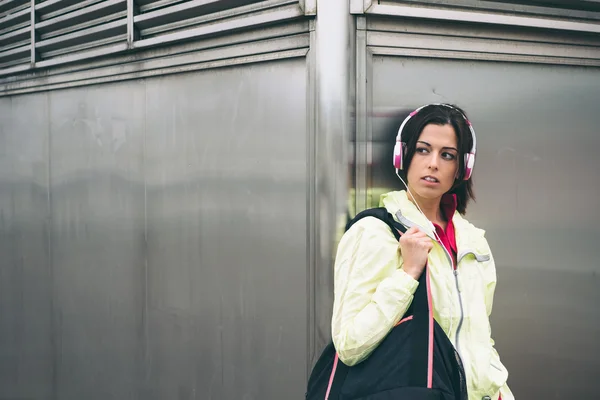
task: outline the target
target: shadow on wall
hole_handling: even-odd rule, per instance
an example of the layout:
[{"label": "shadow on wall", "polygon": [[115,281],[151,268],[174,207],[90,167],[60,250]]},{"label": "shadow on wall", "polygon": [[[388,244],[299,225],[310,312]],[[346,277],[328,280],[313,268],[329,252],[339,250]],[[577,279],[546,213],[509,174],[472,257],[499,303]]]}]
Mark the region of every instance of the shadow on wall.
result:
[{"label": "shadow on wall", "polygon": [[393,152],[399,128],[403,121],[413,109],[403,108],[399,107],[395,109],[389,109],[378,111],[374,111],[370,116],[372,127],[372,163],[367,168],[367,204],[376,208],[379,204],[379,197],[384,193],[394,190],[401,190],[405,187],[396,175],[393,165]]}]

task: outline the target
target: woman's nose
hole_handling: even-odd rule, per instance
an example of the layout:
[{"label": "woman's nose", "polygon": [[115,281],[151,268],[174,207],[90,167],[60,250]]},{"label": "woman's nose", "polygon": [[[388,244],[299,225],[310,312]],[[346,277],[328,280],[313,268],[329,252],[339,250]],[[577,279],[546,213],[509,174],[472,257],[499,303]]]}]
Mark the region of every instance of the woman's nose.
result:
[{"label": "woman's nose", "polygon": [[430,155],[428,162],[428,165],[429,169],[437,170],[438,168],[438,155],[435,153],[433,151]]}]

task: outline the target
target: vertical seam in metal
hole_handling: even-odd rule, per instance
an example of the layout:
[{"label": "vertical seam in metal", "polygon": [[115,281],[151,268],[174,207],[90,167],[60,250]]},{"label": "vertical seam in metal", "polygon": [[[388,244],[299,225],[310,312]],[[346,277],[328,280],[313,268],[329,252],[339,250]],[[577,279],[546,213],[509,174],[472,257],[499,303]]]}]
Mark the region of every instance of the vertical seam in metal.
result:
[{"label": "vertical seam in metal", "polygon": [[364,28],[365,17],[359,16],[357,18],[356,46],[356,134],[354,150],[355,188],[355,212],[356,214],[368,207],[367,194],[367,167],[368,163],[367,148],[367,100],[366,87],[367,83],[366,66],[366,32]]},{"label": "vertical seam in metal", "polygon": [[148,115],[147,82],[144,82],[144,112],[143,151],[143,166],[144,192],[144,244],[143,248],[144,256],[144,264],[143,303],[142,317],[143,331],[143,365],[142,370],[144,373],[144,382],[149,381],[150,372],[150,368],[148,364],[149,356],[149,340],[148,283],[149,254],[148,237],[148,223],[147,200],[147,143],[147,136],[146,127]]},{"label": "vertical seam in metal", "polygon": [[307,270],[308,274],[307,291],[307,348],[308,352],[305,381],[307,381],[312,367],[313,359],[316,353],[315,345],[316,341],[316,304],[315,299],[316,287],[316,258],[315,245],[317,233],[316,224],[316,216],[315,197],[316,187],[315,154],[316,148],[315,143],[316,121],[316,81],[315,58],[315,37],[314,20],[309,20],[309,50],[307,54],[307,155],[307,238]]},{"label": "vertical seam in metal", "polygon": [[36,0],[31,0],[30,5],[30,48],[31,46],[30,55],[30,59],[31,67],[34,68],[37,61],[36,42],[36,14],[35,10]]},{"label": "vertical seam in metal", "polygon": [[[367,192],[371,194],[367,198],[368,200],[367,207],[379,206],[379,199],[372,199],[373,189],[373,173],[372,169],[373,163],[373,132],[372,128],[373,114],[373,89],[371,76],[373,76],[373,52],[367,47],[367,42],[368,31],[365,26],[365,82],[366,104],[366,131],[367,149],[366,147],[367,165],[366,182]],[[374,205],[372,200],[376,200]]]},{"label": "vertical seam in metal", "polygon": [[51,94],[46,92],[46,115],[48,120],[47,139],[47,212],[48,236],[47,240],[48,252],[48,261],[50,288],[50,302],[51,316],[50,320],[51,332],[50,337],[52,360],[52,399],[58,400],[58,360],[57,335],[55,319],[57,318],[55,295],[55,289],[53,254],[52,240],[53,230],[52,197],[52,179],[51,170],[52,162],[51,154],[52,136],[50,120],[51,104]]}]

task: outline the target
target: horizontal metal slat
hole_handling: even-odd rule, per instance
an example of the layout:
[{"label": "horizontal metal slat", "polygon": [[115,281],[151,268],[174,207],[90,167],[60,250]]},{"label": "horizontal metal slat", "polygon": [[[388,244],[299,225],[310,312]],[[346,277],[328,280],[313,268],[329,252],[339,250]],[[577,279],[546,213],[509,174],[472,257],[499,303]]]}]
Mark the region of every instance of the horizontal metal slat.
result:
[{"label": "horizontal metal slat", "polygon": [[116,19],[111,15],[118,13],[126,13],[127,4],[122,0],[111,0],[100,3],[50,19],[44,21],[36,24],[36,31],[42,34],[57,30],[61,30],[68,27],[84,23],[87,21],[98,20],[101,18],[105,18],[105,22]]},{"label": "horizontal metal slat", "polygon": [[103,39],[87,42],[80,45],[73,46],[67,47],[61,47],[56,50],[49,51],[40,53],[41,59],[45,60],[58,57],[58,56],[67,55],[72,56],[78,53],[86,52],[92,50],[94,50],[121,42],[126,42],[127,38],[125,33],[121,35],[113,36]]},{"label": "horizontal metal slat", "polygon": [[24,8],[29,8],[30,4],[30,0],[0,0],[0,17],[16,12]]},{"label": "horizontal metal slat", "polygon": [[[80,0],[48,0],[43,2],[38,2],[35,7],[36,12],[46,14],[54,12],[59,10],[68,8],[78,3],[84,2]],[[98,2],[103,0],[97,0]]]},{"label": "horizontal metal slat", "polygon": [[189,0],[135,0],[135,1],[139,8],[140,13],[143,13],[162,8],[181,3],[188,1]]},{"label": "horizontal metal slat", "polygon": [[68,34],[36,42],[36,51],[44,52],[80,45],[87,42],[90,42],[108,38],[112,36],[122,35],[127,33],[127,19],[123,19],[100,25]]},{"label": "horizontal metal slat", "polygon": [[2,35],[16,31],[26,27],[28,28],[30,25],[30,19],[29,21],[25,21],[21,23],[14,25],[12,25],[3,29],[0,29],[0,35]]},{"label": "horizontal metal slat", "polygon": [[31,17],[30,8],[28,7],[17,12],[8,15],[0,19],[0,29],[4,29],[13,27],[18,25],[21,23],[30,21]]},{"label": "horizontal metal slat", "polygon": [[18,70],[21,68],[17,68],[14,66],[25,67],[22,69],[29,69],[30,67],[30,57],[29,55],[26,57],[12,60],[5,62],[0,62],[0,71],[4,69],[8,69],[9,67],[15,67],[14,69]]},{"label": "horizontal metal slat", "polygon": [[29,38],[22,40],[14,42],[12,42],[4,46],[0,46],[0,55],[4,52],[15,48],[25,46],[29,46],[31,42],[31,38],[29,36]]},{"label": "horizontal metal slat", "polygon": [[205,23],[193,28],[185,29],[140,40],[133,43],[134,48],[148,47],[187,40],[194,38],[209,37],[219,33],[240,31],[254,26],[267,25],[272,23],[292,20],[304,16],[303,10],[296,4],[283,7],[277,7],[266,11],[235,15],[229,18],[220,18],[210,23]]},{"label": "horizontal metal slat", "polygon": [[[146,13],[154,10],[171,6],[182,3],[187,3],[192,0],[135,0],[135,3],[138,5],[140,13]],[[261,1],[263,0],[217,0],[215,1],[209,1],[212,3],[218,3],[219,10],[229,9]]]},{"label": "horizontal metal slat", "polygon": [[396,48],[402,49],[411,48],[422,50],[466,51],[481,54],[490,53],[545,57],[556,57],[582,59],[593,59],[600,60],[600,46],[574,46],[562,44],[551,44],[541,45],[537,43],[523,43],[517,40],[491,40],[484,38],[463,38],[459,40],[455,38],[432,35],[380,32],[367,32],[367,46],[371,47]]},{"label": "horizontal metal slat", "polygon": [[229,1],[219,0],[194,0],[139,15],[134,18],[134,22],[138,29],[149,29],[161,25],[168,24],[204,15],[259,2],[261,0],[233,0]]},{"label": "horizontal metal slat", "polygon": [[158,25],[155,27],[139,30],[141,37],[144,39],[167,33],[171,34],[175,32],[191,28],[198,25],[202,25],[210,22],[243,15],[270,10],[287,6],[295,7],[299,6],[297,0],[271,0],[269,1],[263,1],[259,4],[242,6],[231,9],[178,21],[168,24]]},{"label": "horizontal metal slat", "polygon": [[127,11],[122,11],[122,12],[93,20],[87,21],[77,25],[69,26],[63,29],[46,33],[39,34],[39,40],[44,40],[61,36],[79,31],[96,26],[105,24],[116,21],[127,17]]},{"label": "horizontal metal slat", "polygon": [[49,19],[58,17],[65,14],[92,6],[96,4],[103,2],[107,0],[81,0],[77,1],[67,0],[62,0],[59,5],[50,4],[49,6],[43,7],[47,3],[38,4],[35,8],[37,17],[40,22]]},{"label": "horizontal metal slat", "polygon": [[548,17],[532,16],[524,14],[508,14],[504,12],[485,12],[461,9],[443,9],[439,8],[409,5],[391,4],[388,2],[373,4],[366,12],[371,15],[392,16],[407,18],[414,18],[431,20],[452,21],[503,26],[513,26],[540,29],[550,29],[556,31],[586,32],[595,34],[600,33],[600,24],[595,21]]},{"label": "horizontal metal slat", "polygon": [[596,1],[582,0],[511,0],[482,0],[486,3],[501,3],[518,4],[528,6],[538,6],[559,8],[575,10],[589,11],[600,12],[600,2]]},{"label": "horizontal metal slat", "polygon": [[30,57],[31,46],[28,44],[23,46],[11,49],[0,53],[0,63],[4,63],[24,58],[25,57]]},{"label": "horizontal metal slat", "polygon": [[24,40],[31,39],[31,32],[28,26],[2,35],[0,35],[0,47],[15,43],[15,42],[19,42]]},{"label": "horizontal metal slat", "polygon": [[63,56],[37,62],[36,65],[39,68],[47,68],[74,62],[112,55],[125,52],[128,50],[128,43],[120,43],[108,47],[104,46],[101,47],[79,52],[74,54],[63,55]]},{"label": "horizontal metal slat", "polygon": [[[600,2],[596,0],[509,0],[378,0],[377,2],[373,1],[372,7],[376,7],[394,4],[401,6],[422,6],[449,10],[460,9],[467,11],[481,10],[490,11],[496,11],[512,15],[545,16],[551,17],[581,19],[590,19],[595,20],[600,19]],[[371,12],[370,8],[367,12]]]}]

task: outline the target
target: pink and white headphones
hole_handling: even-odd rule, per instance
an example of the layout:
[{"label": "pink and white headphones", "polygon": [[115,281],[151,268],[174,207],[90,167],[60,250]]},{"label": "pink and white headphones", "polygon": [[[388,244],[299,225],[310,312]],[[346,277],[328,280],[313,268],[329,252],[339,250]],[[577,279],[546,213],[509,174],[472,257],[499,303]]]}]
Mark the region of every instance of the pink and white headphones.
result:
[{"label": "pink and white headphones", "polygon": [[402,133],[405,126],[408,121],[422,109],[428,106],[434,105],[447,107],[460,113],[466,122],[472,135],[473,145],[471,151],[465,154],[464,165],[465,169],[464,180],[470,179],[474,168],[476,149],[476,135],[471,123],[464,114],[454,107],[450,105],[441,103],[432,103],[419,107],[408,115],[401,125],[396,138],[396,142],[393,155],[393,163],[396,170],[403,170],[403,160],[406,147],[406,143],[402,141]]}]

